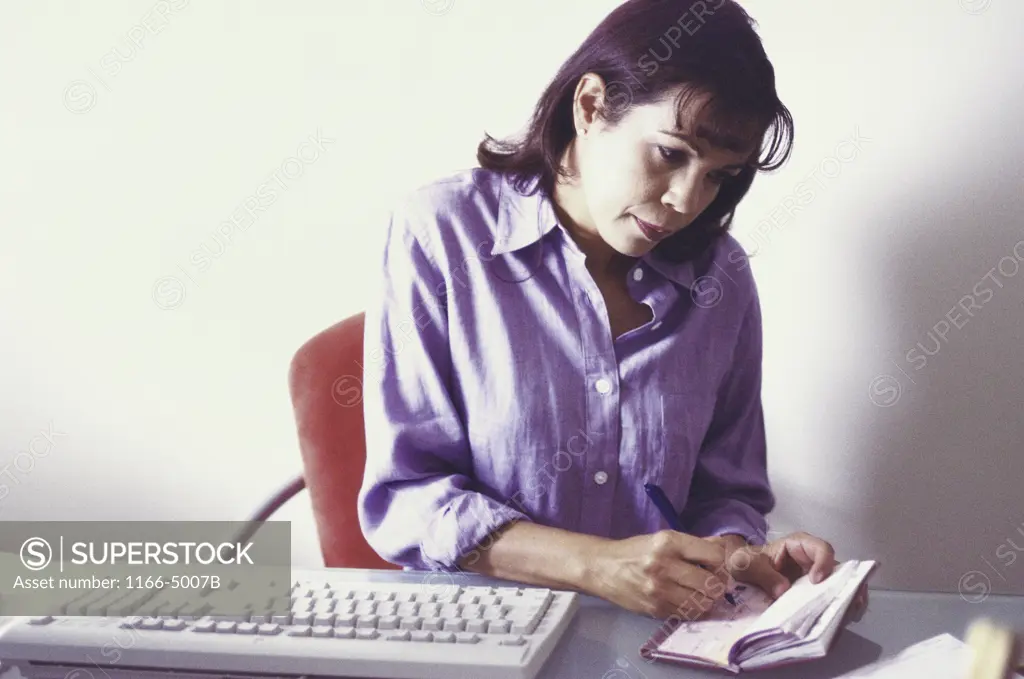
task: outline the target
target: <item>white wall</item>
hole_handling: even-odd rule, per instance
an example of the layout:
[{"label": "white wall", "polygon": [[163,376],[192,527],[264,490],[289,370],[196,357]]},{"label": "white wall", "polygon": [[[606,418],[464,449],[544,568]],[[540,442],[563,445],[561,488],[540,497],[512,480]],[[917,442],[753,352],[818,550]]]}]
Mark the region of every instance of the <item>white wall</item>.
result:
[{"label": "white wall", "polygon": [[[313,333],[362,308],[373,248],[394,198],[420,183],[474,163],[474,148],[484,130],[500,135],[519,128],[555,67],[617,2],[613,0],[422,0],[375,2],[188,2],[159,20],[157,2],[21,2],[0,4],[0,320],[0,447],[1,519],[241,519],[268,493],[301,468],[285,376],[292,352]],[[771,518],[774,530],[805,529],[832,540],[842,557],[876,557],[884,563],[876,584],[884,587],[956,591],[962,578],[966,597],[979,597],[987,577],[995,591],[1024,592],[1024,557],[1011,564],[1006,539],[1024,545],[1022,422],[1024,275],[987,274],[996,266],[1017,272],[1022,230],[1024,59],[1018,40],[1024,5],[1010,0],[833,0],[823,3],[747,0],[777,70],[780,92],[796,119],[797,149],[786,169],[759,179],[737,216],[736,234],[753,251],[766,320],[765,398],[771,447],[771,474],[781,502]],[[205,267],[189,259],[267,181],[277,200]],[[308,501],[304,494],[279,516],[293,521],[295,563],[320,562]],[[939,352],[922,362],[907,355],[977,285],[983,283],[973,315],[951,313]],[[333,140],[282,187],[273,179],[298,170],[282,164],[317,134]],[[815,199],[785,223],[769,224],[778,206],[810,189]],[[39,431],[53,428],[53,445],[21,457]]]}]

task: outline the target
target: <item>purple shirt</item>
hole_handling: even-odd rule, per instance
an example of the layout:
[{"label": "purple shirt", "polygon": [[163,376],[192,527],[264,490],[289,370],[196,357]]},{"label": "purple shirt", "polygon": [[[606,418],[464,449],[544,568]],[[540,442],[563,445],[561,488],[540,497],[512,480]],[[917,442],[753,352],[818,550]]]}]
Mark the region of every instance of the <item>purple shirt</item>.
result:
[{"label": "purple shirt", "polygon": [[688,533],[704,537],[736,532],[761,545],[767,530],[765,519],[776,503],[767,478],[761,387],[762,332],[759,300],[746,256],[734,237],[724,236],[699,260],[673,265],[649,253],[628,271],[628,292],[653,310],[652,321],[613,339],[601,293],[585,267],[583,253],[560,223],[545,193],[519,194],[504,176],[477,167],[412,191],[392,213],[382,257],[383,279],[365,314],[364,391],[367,461],[358,507],[360,525],[371,546],[389,562],[418,569],[458,570],[457,561],[503,523],[519,520],[615,539],[653,532],[668,527],[642,488],[645,482],[660,484],[674,504]]}]

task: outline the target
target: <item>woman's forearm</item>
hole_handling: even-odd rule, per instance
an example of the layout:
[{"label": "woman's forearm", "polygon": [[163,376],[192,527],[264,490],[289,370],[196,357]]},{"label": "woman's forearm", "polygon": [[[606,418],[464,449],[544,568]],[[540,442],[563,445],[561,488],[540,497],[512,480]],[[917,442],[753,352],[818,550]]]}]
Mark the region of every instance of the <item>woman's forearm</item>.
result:
[{"label": "woman's forearm", "polygon": [[607,539],[540,525],[529,521],[518,521],[500,529],[493,537],[493,544],[484,543],[459,561],[460,568],[493,577],[544,587],[575,590],[596,595],[600,577],[597,571],[601,547],[609,543]]}]

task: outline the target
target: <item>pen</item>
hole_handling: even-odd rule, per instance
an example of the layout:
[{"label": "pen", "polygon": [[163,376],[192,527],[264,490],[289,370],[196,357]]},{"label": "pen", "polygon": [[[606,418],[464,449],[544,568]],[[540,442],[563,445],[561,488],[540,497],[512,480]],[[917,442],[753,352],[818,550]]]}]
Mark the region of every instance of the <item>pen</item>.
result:
[{"label": "pen", "polygon": [[[655,505],[672,530],[679,532],[685,532],[681,522],[670,501],[662,489],[657,484],[645,483],[644,488],[645,492]],[[736,606],[736,602],[730,593],[726,592],[724,597],[731,605]],[[709,570],[707,567],[701,564],[694,564],[705,570]]]}]

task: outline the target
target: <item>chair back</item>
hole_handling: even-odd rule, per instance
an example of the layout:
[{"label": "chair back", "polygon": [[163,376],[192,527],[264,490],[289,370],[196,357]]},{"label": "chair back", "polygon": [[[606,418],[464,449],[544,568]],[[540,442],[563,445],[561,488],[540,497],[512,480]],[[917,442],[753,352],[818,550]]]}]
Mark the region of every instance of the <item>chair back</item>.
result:
[{"label": "chair back", "polygon": [[364,314],[360,313],[331,326],[306,342],[295,354],[289,370],[289,386],[297,427],[306,485],[309,491],[322,554],[327,567],[382,569],[400,569],[379,556],[365,540],[358,521],[357,501],[365,467],[366,447],[362,402]]}]

